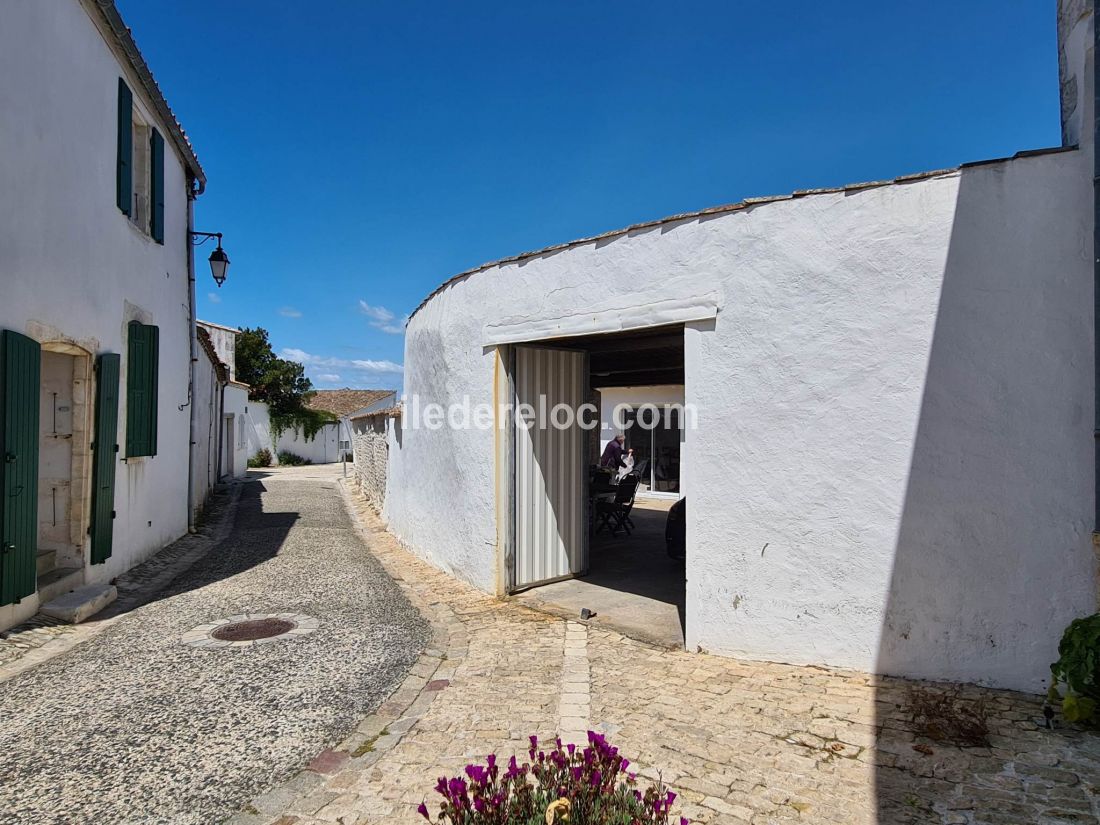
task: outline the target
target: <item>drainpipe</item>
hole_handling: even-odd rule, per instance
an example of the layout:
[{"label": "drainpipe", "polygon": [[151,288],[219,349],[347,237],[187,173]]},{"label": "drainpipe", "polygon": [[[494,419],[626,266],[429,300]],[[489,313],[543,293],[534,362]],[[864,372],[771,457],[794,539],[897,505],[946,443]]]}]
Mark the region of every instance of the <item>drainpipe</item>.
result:
[{"label": "drainpipe", "polygon": [[1094,458],[1095,464],[1094,521],[1093,546],[1100,546],[1100,154],[1097,150],[1097,142],[1100,138],[1100,20],[1097,15],[1100,10],[1100,0],[1095,0],[1092,4],[1094,35],[1093,49],[1094,117],[1092,150],[1093,154],[1094,174],[1094,317]]},{"label": "drainpipe", "polygon": [[222,462],[224,433],[225,430],[224,423],[224,403],[226,384],[222,382],[217,376],[217,372],[215,369],[215,381],[219,388],[219,399],[217,407],[217,447],[216,472],[215,484],[220,483],[223,476],[224,470]]},{"label": "drainpipe", "polygon": [[188,453],[187,520],[189,533],[195,533],[194,479],[195,473],[195,462],[194,447],[196,443],[196,418],[194,400],[195,366],[197,362],[196,343],[196,305],[194,247],[191,241],[194,222],[194,200],[200,190],[196,190],[195,181],[190,179],[187,203],[187,234],[185,240],[187,247],[187,265],[189,293],[189,326],[188,330],[189,342],[189,373],[188,394],[189,426]]}]

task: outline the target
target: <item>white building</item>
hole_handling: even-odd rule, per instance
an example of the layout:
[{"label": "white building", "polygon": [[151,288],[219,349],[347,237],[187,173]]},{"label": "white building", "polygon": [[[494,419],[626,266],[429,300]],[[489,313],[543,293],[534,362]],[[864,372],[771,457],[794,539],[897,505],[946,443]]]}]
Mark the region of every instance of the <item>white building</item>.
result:
[{"label": "white building", "polygon": [[194,404],[191,382],[193,288],[189,236],[192,201],[205,188],[204,172],[112,2],[105,0],[5,3],[0,34],[0,289],[0,417],[3,421],[0,533],[0,629],[32,615],[42,603],[77,586],[105,584],[188,530],[189,432]]},{"label": "white building", "polygon": [[[447,280],[413,313],[406,332],[403,426],[377,429],[389,439],[383,514],[394,532],[423,558],[488,592],[504,594],[588,571],[583,466],[594,459],[584,437],[572,430],[530,433],[499,412],[501,401],[582,401],[609,385],[682,386],[684,401],[697,410],[696,427],[685,429],[680,472],[689,495],[685,581],[686,647],[735,656],[1039,690],[1067,622],[1097,610],[1093,436],[1093,14],[1082,0],[1063,0],[1059,10],[1065,146],[891,180],[747,201],[677,216],[487,264]],[[464,397],[494,409],[493,427],[429,427],[418,412],[427,403],[460,404]]]}]

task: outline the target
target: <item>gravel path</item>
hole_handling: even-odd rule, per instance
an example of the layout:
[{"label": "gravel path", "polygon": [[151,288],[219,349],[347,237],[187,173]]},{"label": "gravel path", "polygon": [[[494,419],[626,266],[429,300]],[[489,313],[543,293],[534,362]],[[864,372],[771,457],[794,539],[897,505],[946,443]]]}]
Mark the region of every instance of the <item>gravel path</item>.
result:
[{"label": "gravel path", "polygon": [[[0,823],[211,823],[226,819],[250,799],[300,768],[322,749],[339,741],[402,680],[428,639],[428,626],[358,538],[347,515],[334,477],[321,471],[311,474],[274,474],[244,485],[232,533],[150,602],[128,614],[84,644],[0,685]],[[198,649],[179,642],[182,633],[212,620],[248,613],[297,612],[317,618],[320,627],[311,635],[233,650]]]}]

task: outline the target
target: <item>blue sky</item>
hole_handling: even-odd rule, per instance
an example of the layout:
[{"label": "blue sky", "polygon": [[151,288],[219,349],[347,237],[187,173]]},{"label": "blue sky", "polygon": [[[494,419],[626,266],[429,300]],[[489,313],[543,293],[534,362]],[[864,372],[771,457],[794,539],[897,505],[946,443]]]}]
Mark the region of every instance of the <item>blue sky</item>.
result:
[{"label": "blue sky", "polygon": [[647,220],[755,196],[888,177],[1059,144],[1054,0],[934,0],[906,4],[867,0],[779,3],[751,0],[694,3],[492,2],[262,2],[258,0],[117,0],[117,4],[196,149],[210,182],[196,209],[198,230],[222,231],[232,263],[228,282],[220,291],[200,268],[199,317],[228,325],[267,327],[276,349],[300,359],[318,387],[398,387],[403,352],[402,317],[445,278],[478,263]]}]

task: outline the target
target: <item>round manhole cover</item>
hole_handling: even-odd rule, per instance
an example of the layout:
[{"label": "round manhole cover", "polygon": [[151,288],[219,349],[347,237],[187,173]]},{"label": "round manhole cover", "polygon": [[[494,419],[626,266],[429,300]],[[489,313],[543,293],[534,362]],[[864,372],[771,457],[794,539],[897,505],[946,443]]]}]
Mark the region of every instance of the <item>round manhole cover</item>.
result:
[{"label": "round manhole cover", "polygon": [[295,626],[293,622],[279,618],[266,618],[230,623],[219,627],[210,634],[212,638],[228,642],[251,641],[278,636],[293,630]]},{"label": "round manhole cover", "polygon": [[319,624],[317,619],[302,613],[287,612],[262,614],[251,613],[232,616],[202,625],[184,633],[180,640],[191,647],[213,649],[246,647],[302,637],[317,631]]}]

